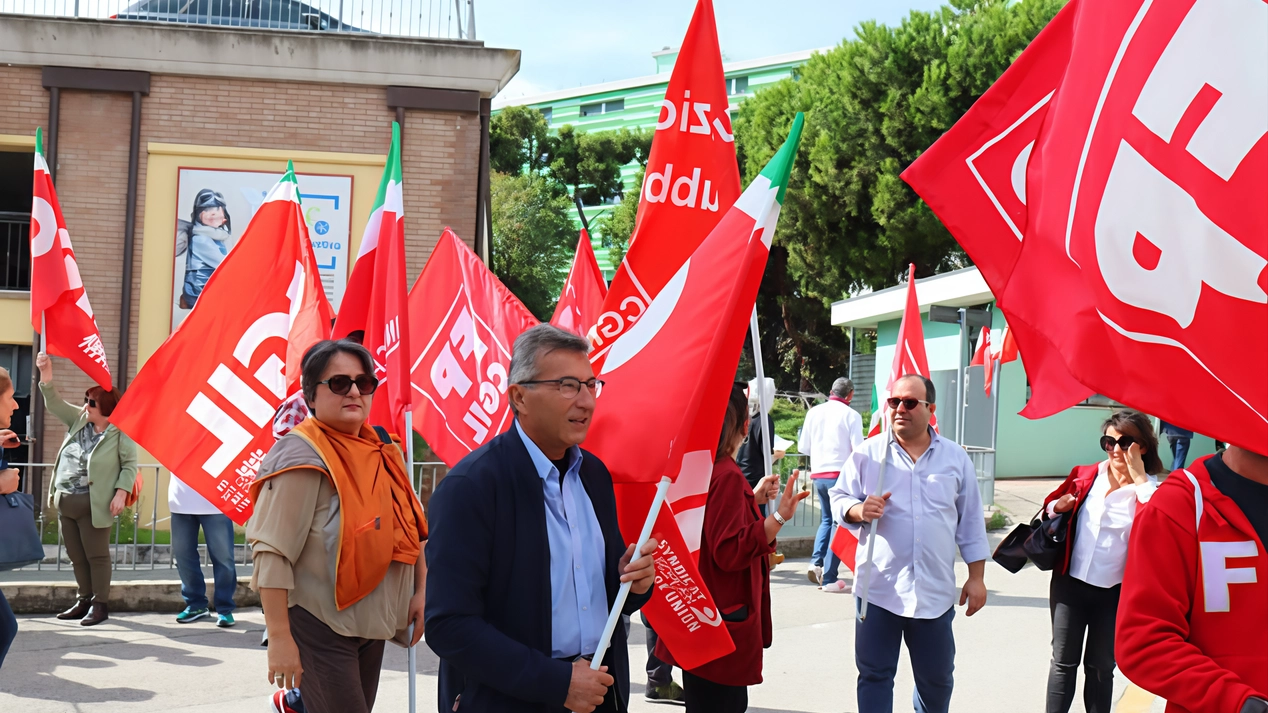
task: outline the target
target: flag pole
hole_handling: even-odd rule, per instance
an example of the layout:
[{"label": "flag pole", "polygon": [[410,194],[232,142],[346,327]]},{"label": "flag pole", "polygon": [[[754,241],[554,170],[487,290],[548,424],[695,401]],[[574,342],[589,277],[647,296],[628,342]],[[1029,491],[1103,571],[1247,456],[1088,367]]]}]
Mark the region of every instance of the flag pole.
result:
[{"label": "flag pole", "polygon": [[[859,588],[862,592],[857,592],[861,599],[861,607],[859,617],[860,621],[866,621],[869,599],[869,590],[870,580],[866,566],[872,565],[878,518],[870,522],[869,538],[866,557],[863,567],[858,570]],[[883,497],[886,473],[890,448],[893,439],[892,428],[885,428],[885,446],[882,456],[876,493],[877,497]]]},{"label": "flag pole", "polygon": [[755,304],[751,316],[750,327],[756,376],[758,387],[758,399],[759,405],[760,427],[763,438],[763,455],[764,467],[763,476],[773,474],[773,443],[770,425],[768,419],[768,410],[764,399],[765,383],[764,367],[761,351],[758,318]]},{"label": "flag pole", "polygon": [[[416,647],[413,643],[414,623],[410,622],[408,629],[408,637],[411,643],[408,649],[408,666],[409,670],[408,693],[409,713],[415,713],[417,692],[416,685],[416,677],[417,657]],[[411,486],[417,495],[417,490],[414,486],[413,420],[412,410],[407,409],[405,413],[405,432],[404,437],[407,466]]]},{"label": "flag pole", "polygon": [[[622,614],[624,606],[632,587],[632,582],[624,582],[620,587],[606,622],[591,664],[591,670],[598,670],[610,645],[613,634]],[[638,559],[642,547],[651,537],[652,531],[661,508],[666,498],[668,490],[672,482],[669,477],[665,475],[657,485],[656,493],[637,541],[631,561]]]}]

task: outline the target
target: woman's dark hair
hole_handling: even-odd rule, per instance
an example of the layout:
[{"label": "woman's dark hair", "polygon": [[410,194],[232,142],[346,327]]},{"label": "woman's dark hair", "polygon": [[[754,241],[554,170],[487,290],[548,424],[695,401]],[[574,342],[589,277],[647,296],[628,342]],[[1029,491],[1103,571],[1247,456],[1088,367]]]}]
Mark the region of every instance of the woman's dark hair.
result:
[{"label": "woman's dark hair", "polygon": [[85,392],[85,396],[94,400],[102,416],[109,417],[121,399],[122,393],[118,387],[113,387],[109,392],[99,386],[92,386]]},{"label": "woman's dark hair", "polygon": [[301,387],[306,403],[311,407],[315,399],[318,384],[326,370],[331,359],[338,353],[349,354],[360,361],[365,374],[374,375],[374,364],[370,353],[363,345],[346,340],[324,340],[313,345],[304,355],[301,362]]},{"label": "woman's dark hair", "polygon": [[1123,409],[1113,413],[1102,425],[1102,431],[1103,435],[1111,426],[1121,434],[1131,436],[1137,440],[1141,447],[1141,455],[1144,468],[1147,474],[1155,475],[1165,473],[1165,467],[1158,453],[1158,439],[1153,429],[1152,424],[1148,417],[1141,413],[1130,409]]},{"label": "woman's dark hair", "polygon": [[231,218],[227,209],[227,203],[221,193],[209,188],[204,188],[197,193],[194,200],[190,224],[191,232],[194,225],[201,224],[201,212],[219,207],[224,211],[225,221],[225,229],[231,233]]},{"label": "woman's dark hair", "polygon": [[735,383],[729,397],[715,457],[715,462],[731,455],[730,450],[743,433],[744,427],[748,420],[748,399],[745,392],[747,384]]}]

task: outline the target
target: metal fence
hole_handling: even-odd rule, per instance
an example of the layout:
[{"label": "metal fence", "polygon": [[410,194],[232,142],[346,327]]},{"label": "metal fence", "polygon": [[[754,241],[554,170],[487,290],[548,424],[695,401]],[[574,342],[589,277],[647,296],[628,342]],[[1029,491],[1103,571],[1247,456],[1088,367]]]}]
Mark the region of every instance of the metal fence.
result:
[{"label": "metal fence", "polygon": [[[144,511],[139,507],[128,508],[112,522],[110,548],[113,570],[154,570],[164,567],[174,570],[175,566],[169,534],[169,516],[160,517],[158,503],[167,501],[167,488],[160,483],[161,466],[153,464],[138,465],[138,476],[143,478],[142,497],[137,503],[146,505]],[[24,489],[36,498],[37,523],[41,540],[45,545],[46,555],[42,562],[23,568],[29,570],[63,570],[63,565],[70,566],[65,556],[61,530],[56,524],[57,513],[47,507],[47,476],[51,477],[53,463],[10,463],[11,467],[21,468],[24,474]],[[425,505],[439,480],[447,470],[445,464],[437,462],[416,463],[413,481],[415,491]],[[245,542],[235,545],[235,563],[245,566],[251,562],[251,545]],[[205,544],[198,544],[198,551],[202,566],[210,564]],[[56,530],[55,551],[50,541],[53,530]]]},{"label": "metal fence", "polygon": [[29,233],[31,217],[29,213],[9,212],[0,211],[0,268],[0,290],[28,291],[30,287],[30,246]]},{"label": "metal fence", "polygon": [[990,506],[994,504],[995,465],[996,449],[975,446],[965,446],[975,469],[977,477],[977,483],[983,506]]},{"label": "metal fence", "polygon": [[76,18],[94,18],[274,30],[363,33],[438,39],[476,39],[474,0],[265,0],[0,0],[0,13]]}]

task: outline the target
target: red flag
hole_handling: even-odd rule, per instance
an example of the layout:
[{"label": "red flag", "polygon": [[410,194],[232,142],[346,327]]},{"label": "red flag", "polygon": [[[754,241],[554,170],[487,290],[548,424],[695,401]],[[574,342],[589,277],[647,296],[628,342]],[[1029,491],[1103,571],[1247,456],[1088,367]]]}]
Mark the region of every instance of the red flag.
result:
[{"label": "red flag", "polygon": [[614,276],[597,323],[589,335],[594,348],[591,358],[597,372],[615,340],[630,328],[715,226],[740,194],[740,177],[729,117],[728,100],[711,0],[699,0],[669,81],[664,100],[660,101],[658,120],[647,166],[635,227],[625,259]]},{"label": "red flag", "polygon": [[989,397],[992,391],[992,384],[995,371],[1004,363],[1019,359],[1019,353],[1011,327],[1006,326],[1003,331],[1001,339],[1001,347],[995,350],[994,345],[989,345],[989,335],[988,338],[989,352],[984,363],[984,386],[985,394]]},{"label": "red flag", "polygon": [[44,336],[48,353],[67,358],[104,389],[111,390],[112,381],[103,343],[85,290],[54,186],[43,154],[42,129],[37,129],[30,233],[31,245],[30,294],[31,321],[35,330]]},{"label": "red flag", "polygon": [[333,312],[325,296],[300,203],[300,196],[292,167],[287,172],[271,190],[240,239],[210,278],[193,311],[144,365],[111,416],[111,422],[135,440],[169,470],[239,524],[244,524],[252,512],[248,489],[273,439],[272,418],[281,402],[300,388],[299,364],[305,350],[328,336]]},{"label": "red flag", "polygon": [[837,524],[830,545],[830,549],[845,566],[854,572],[856,568],[856,553],[859,540],[850,530]]},{"label": "red flag", "polygon": [[[1031,212],[1020,254],[1002,297],[1015,318],[1009,322],[1044,330],[1075,377],[1091,389],[1172,423],[1262,453],[1268,453],[1268,352],[1268,213],[1263,207],[1268,184],[1268,44],[1264,41],[1268,4],[1253,0],[1121,0],[1077,5],[1068,66],[1054,96],[1026,175]],[[1160,383],[1184,384],[1186,388],[1159,388]]]},{"label": "red flag", "polygon": [[[690,670],[733,651],[735,647],[695,566],[716,447],[727,402],[804,121],[799,113],[783,147],[655,298],[643,316],[610,348],[600,376],[606,381],[585,446],[607,463],[617,487],[618,509],[622,530],[628,539],[636,539],[652,500],[654,484],[666,476],[674,480],[654,531],[661,542],[657,564],[657,584],[653,598],[642,610],[680,666]],[[648,414],[652,417],[631,419],[629,414]]]},{"label": "red flag", "polygon": [[[892,393],[895,382],[904,375],[918,374],[928,378],[930,373],[926,354],[921,315],[916,290],[915,267],[913,263],[909,267],[905,306],[885,391],[886,397]],[[937,428],[936,414],[931,419],[931,425]],[[879,405],[884,408],[888,405],[882,401]]]},{"label": "red flag", "polygon": [[[1035,141],[1049,109],[1050,100],[1065,71],[1072,37],[1076,0],[1064,7],[999,79],[952,128],[903,172],[902,177],[921,196],[977,265],[1009,321],[1013,323],[1002,295],[1020,250],[1028,218],[1025,170]],[[1022,414],[1032,419],[1050,415],[1085,399],[1092,392],[1073,378],[1044,334],[1023,324],[1017,326],[1026,356],[1026,366],[1033,392]]]},{"label": "red flag", "polygon": [[588,232],[582,228],[573,263],[550,323],[555,326],[585,336],[598,321],[607,291],[607,286],[595,256]]},{"label": "red flag", "polygon": [[513,419],[506,397],[511,351],[515,338],[539,322],[450,229],[446,228],[410,294],[410,331],[414,336],[410,375],[411,388],[419,395],[414,401],[415,429],[441,460],[451,467],[471,452],[508,428]]},{"label": "red flag", "polygon": [[989,352],[990,348],[990,335],[991,331],[989,327],[982,327],[980,333],[976,349],[970,361],[969,366],[984,366],[986,363],[986,356]]},{"label": "red flag", "polygon": [[341,338],[358,329],[364,329],[364,345],[371,353],[380,385],[372,404],[369,422],[399,434],[405,434],[404,415],[411,405],[412,392],[407,381],[410,354],[407,310],[408,288],[404,243],[403,200],[399,124],[393,122],[392,141],[373,211],[367,223],[356,264],[334,330],[336,337]]}]

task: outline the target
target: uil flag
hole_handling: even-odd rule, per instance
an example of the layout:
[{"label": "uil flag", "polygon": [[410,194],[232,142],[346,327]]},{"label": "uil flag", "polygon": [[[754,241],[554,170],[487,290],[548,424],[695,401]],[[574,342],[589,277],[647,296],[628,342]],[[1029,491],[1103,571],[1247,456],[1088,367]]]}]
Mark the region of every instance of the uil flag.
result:
[{"label": "uil flag", "polygon": [[740,195],[740,177],[728,110],[728,100],[716,28],[712,0],[699,0],[662,100],[629,249],[610,286],[598,323],[589,334],[593,348],[591,360],[599,372],[612,344],[644,313],[653,298],[666,286]]},{"label": "uil flag", "polygon": [[607,286],[600,269],[587,231],[582,228],[573,263],[550,324],[584,337],[598,321],[607,291]]},{"label": "uil flag", "polygon": [[67,358],[104,389],[110,390],[112,382],[104,347],[78,268],[76,259],[43,151],[42,130],[37,128],[30,234],[31,238],[30,302],[32,326],[43,335],[48,353]]},{"label": "uil flag", "polygon": [[735,649],[695,565],[715,451],[727,402],[804,122],[798,113],[786,143],[651,303],[644,315],[609,351],[599,378],[606,381],[585,446],[608,464],[616,487],[620,524],[627,539],[635,540],[651,504],[656,483],[666,476],[674,480],[654,531],[661,543],[657,563],[657,583],[651,601],[642,609],[680,667],[694,669]]},{"label": "uil flag", "polygon": [[192,313],[146,362],[111,416],[111,421],[181,479],[240,525],[252,514],[248,488],[273,441],[272,420],[279,403],[300,388],[300,361],[307,348],[329,336],[333,312],[325,296],[300,203],[300,196],[292,166],[268,194],[238,242],[209,280]]},{"label": "uil flag", "polygon": [[[930,373],[928,365],[923,334],[922,320],[916,292],[915,267],[912,263],[909,270],[904,311],[885,392],[885,397],[892,393],[895,382],[904,375],[918,374],[928,378]],[[936,416],[931,416],[931,425],[937,428]]]},{"label": "uil flag", "polygon": [[[1179,426],[1262,453],[1268,453],[1268,350],[1268,216],[1263,201],[1268,192],[1268,4],[1260,0],[1119,0],[1075,5],[1069,60],[1030,158],[1026,179],[1029,218],[1020,251],[1000,301],[1008,307],[1010,323],[1045,332],[1072,375],[1090,389]],[[1019,340],[1024,358],[1029,359],[1028,342]],[[1161,383],[1185,384],[1185,388],[1158,388]]]},{"label": "uil flag", "polygon": [[372,213],[367,223],[356,261],[333,332],[335,338],[343,338],[357,330],[364,330],[364,344],[374,359],[376,376],[380,381],[369,419],[372,424],[382,426],[398,434],[405,434],[404,415],[411,405],[411,393],[406,376],[409,363],[408,321],[407,314],[408,290],[404,243],[402,175],[400,156],[400,126],[393,121],[392,142]]},{"label": "uil flag", "polygon": [[[1011,324],[1007,305],[1001,297],[1020,250],[1028,219],[1025,175],[1027,164],[1056,88],[1064,74],[1069,55],[1077,0],[1072,1],[1064,7],[999,79],[950,130],[903,172],[902,177],[924,200],[973,259]],[[1043,418],[1085,399],[1092,392],[1072,377],[1060,356],[1042,332],[1019,323],[1016,336],[1024,346],[1032,394],[1021,414],[1031,418]]]},{"label": "uil flag", "polygon": [[513,419],[506,396],[512,343],[523,332],[539,322],[454,233],[446,228],[409,295],[412,342],[410,384],[414,393],[414,428],[442,461],[451,466],[509,427]]}]

